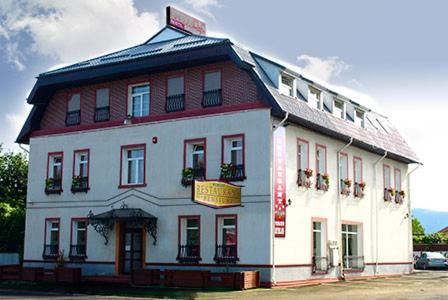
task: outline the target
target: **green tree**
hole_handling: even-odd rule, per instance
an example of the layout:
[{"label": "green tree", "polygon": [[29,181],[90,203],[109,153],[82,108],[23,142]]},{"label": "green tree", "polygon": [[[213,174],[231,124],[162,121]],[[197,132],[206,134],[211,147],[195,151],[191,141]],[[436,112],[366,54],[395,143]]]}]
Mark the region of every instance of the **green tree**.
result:
[{"label": "green tree", "polygon": [[27,180],[28,164],[26,155],[22,153],[4,152],[0,143],[0,252],[18,252],[21,254],[23,250],[23,246],[25,222],[25,212],[26,200]]},{"label": "green tree", "polygon": [[413,236],[421,236],[425,235],[425,230],[421,223],[420,222],[416,217],[412,217],[412,230]]}]

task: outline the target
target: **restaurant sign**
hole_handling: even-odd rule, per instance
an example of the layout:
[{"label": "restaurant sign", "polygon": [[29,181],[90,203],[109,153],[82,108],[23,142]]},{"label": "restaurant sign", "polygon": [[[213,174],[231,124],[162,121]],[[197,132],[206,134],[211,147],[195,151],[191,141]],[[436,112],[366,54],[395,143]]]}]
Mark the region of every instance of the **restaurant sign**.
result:
[{"label": "restaurant sign", "polygon": [[206,35],[206,24],[203,22],[175,8],[168,6],[166,9],[166,24],[197,35]]},{"label": "restaurant sign", "polygon": [[274,173],[273,178],[274,182],[273,187],[274,215],[274,231],[275,237],[285,237],[286,229],[286,165],[285,160],[286,156],[285,141],[285,128],[281,126],[274,131],[273,138],[274,147],[273,152]]},{"label": "restaurant sign", "polygon": [[193,183],[192,194],[192,198],[193,202],[215,208],[224,208],[236,206],[241,206],[241,187],[235,185],[220,181],[203,181],[195,180]]}]

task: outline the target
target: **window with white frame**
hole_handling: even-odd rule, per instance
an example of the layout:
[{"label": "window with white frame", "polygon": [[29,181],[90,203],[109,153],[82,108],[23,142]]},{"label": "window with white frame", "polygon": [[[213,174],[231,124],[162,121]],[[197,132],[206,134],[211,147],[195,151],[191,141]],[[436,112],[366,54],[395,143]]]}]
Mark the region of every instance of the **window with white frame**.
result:
[{"label": "window with white frame", "polygon": [[322,220],[317,221],[312,221],[313,231],[312,229],[313,237],[312,235],[313,242],[313,272],[323,272],[327,270],[328,263],[326,255],[327,255],[326,250],[326,223]]},{"label": "window with white frame", "polygon": [[315,108],[318,109],[322,109],[321,100],[322,102],[322,92],[314,87],[313,86],[309,86],[308,89],[308,102],[310,106]]},{"label": "window with white frame", "polygon": [[345,102],[336,98],[334,98],[334,104],[333,115],[334,115],[339,118],[344,119],[345,119]]},{"label": "window with white frame", "polygon": [[298,164],[299,170],[303,171],[308,168],[309,168],[309,143],[306,141],[298,139]]},{"label": "window with white frame", "polygon": [[142,84],[140,85],[136,85],[130,86],[129,91],[129,95],[128,112],[131,112],[131,117],[139,117],[148,116],[150,112],[149,113],[150,103],[150,84]]},{"label": "window with white frame", "polygon": [[362,241],[361,237],[362,233],[361,229],[361,225],[355,224],[342,224],[342,243],[343,265],[345,269],[364,269],[364,259],[362,255]]},{"label": "window with white frame", "polygon": [[72,257],[86,256],[87,232],[87,224],[86,220],[72,220],[72,232],[71,239],[72,237],[70,248],[70,252],[69,256]]},{"label": "window with white frame", "polygon": [[122,168],[122,183],[125,185],[137,185],[144,184],[145,178],[145,145],[137,146],[123,147],[122,154],[123,158],[122,159],[123,163]]},{"label": "window with white frame", "polygon": [[59,236],[60,224],[59,220],[46,220],[45,227],[46,227],[43,257],[45,258],[48,257],[54,257],[58,255],[59,249]]},{"label": "window with white frame", "polygon": [[62,189],[62,185],[63,163],[63,156],[62,152],[57,152],[59,153],[53,153],[48,155],[48,171],[47,175],[46,186],[45,187],[46,191],[61,191]]},{"label": "window with white frame", "polygon": [[185,152],[186,150],[185,156],[186,160],[185,161],[185,168],[191,168],[193,173],[193,179],[205,179],[205,170],[206,158],[205,139],[197,140],[186,142],[185,147]]},{"label": "window with white frame", "polygon": [[327,162],[326,155],[326,148],[323,146],[317,145],[316,148],[316,157],[317,173],[321,175],[323,175],[326,173],[327,165],[326,167]]},{"label": "window with white frame", "polygon": [[354,157],[353,161],[354,163],[354,180],[355,184],[358,184],[362,182],[363,180],[362,175],[363,177],[363,170],[362,159],[358,157]]},{"label": "window with white frame", "polygon": [[402,187],[401,170],[399,169],[395,169],[394,171],[394,175],[395,189],[397,193],[401,192],[402,191]]},{"label": "window with white frame", "polygon": [[280,93],[281,93],[288,96],[294,97],[295,95],[295,78],[289,75],[285,74],[281,74],[280,83]]},{"label": "window with white frame", "polygon": [[383,168],[383,173],[384,185],[384,189],[390,189],[392,187],[391,178],[391,171],[389,166],[388,165],[384,165]]},{"label": "window with white frame", "polygon": [[348,155],[345,153],[340,153],[339,169],[341,182],[340,181],[341,187],[341,191],[344,192],[344,190],[347,190],[347,186],[345,181],[349,179],[348,169],[349,171],[348,162]]},{"label": "window with white frame", "polygon": [[244,140],[243,135],[236,135],[238,136],[226,137],[223,138],[223,163],[229,165],[229,174],[224,174],[230,178],[241,178],[242,180],[245,175],[244,172]]},{"label": "window with white frame", "polygon": [[89,152],[87,151],[78,151],[76,152],[75,153],[75,163],[74,176],[77,176],[82,178],[86,178],[88,177],[89,165]]},{"label": "window with white frame", "polygon": [[357,109],[355,111],[355,124],[356,124],[361,127],[364,127],[365,121],[365,115],[364,111]]},{"label": "window with white frame", "polygon": [[200,259],[200,216],[193,216],[191,217],[180,217],[179,220],[180,224],[179,225],[179,239],[178,254],[177,258],[179,261],[192,262],[198,262]]}]

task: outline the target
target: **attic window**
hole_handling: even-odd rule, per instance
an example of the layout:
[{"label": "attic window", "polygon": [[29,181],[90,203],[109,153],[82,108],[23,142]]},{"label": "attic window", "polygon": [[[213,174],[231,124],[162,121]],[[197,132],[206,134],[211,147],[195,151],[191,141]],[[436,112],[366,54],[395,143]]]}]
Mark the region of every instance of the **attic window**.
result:
[{"label": "attic window", "polygon": [[294,97],[294,78],[285,74],[281,74],[281,80],[280,87],[279,89],[282,94],[292,97]]},{"label": "attic window", "polygon": [[335,116],[340,118],[343,119],[345,118],[345,114],[344,112],[345,108],[345,104],[344,101],[340,100],[335,98],[334,101],[334,108],[333,113]]},{"label": "attic window", "polygon": [[311,86],[309,86],[308,91],[308,101],[312,107],[319,109],[321,109],[321,102],[322,92],[319,90]]},{"label": "attic window", "polygon": [[361,127],[363,127],[365,126],[365,122],[364,115],[365,115],[364,111],[357,109],[356,108],[355,115],[355,124],[356,124]]}]

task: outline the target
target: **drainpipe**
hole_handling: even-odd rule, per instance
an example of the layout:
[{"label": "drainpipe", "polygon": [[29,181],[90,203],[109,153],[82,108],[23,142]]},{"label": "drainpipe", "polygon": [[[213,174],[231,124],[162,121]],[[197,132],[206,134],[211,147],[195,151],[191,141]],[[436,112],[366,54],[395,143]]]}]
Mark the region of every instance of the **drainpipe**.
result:
[{"label": "drainpipe", "polygon": [[274,155],[274,139],[273,141],[274,132],[286,122],[289,116],[289,112],[286,112],[286,114],[279,124],[275,125],[274,123],[271,138],[271,144],[272,142],[271,151],[271,162],[272,160],[271,169],[271,203],[270,207],[271,227],[271,241],[272,249],[271,247],[272,259],[272,267],[271,282],[276,286],[276,279],[275,272],[276,274],[275,261],[275,231],[274,233],[275,225],[275,221],[273,208],[274,206],[274,195],[273,191],[274,183],[274,168],[273,164],[274,160],[273,161]]},{"label": "drainpipe", "polygon": [[378,224],[379,220],[378,215],[378,196],[377,189],[378,191],[377,184],[377,171],[376,169],[377,165],[385,159],[388,153],[389,152],[385,151],[384,155],[374,163],[373,167],[374,173],[374,181],[373,188],[374,194],[373,201],[375,201],[375,229],[376,227],[375,234],[375,267],[374,274],[375,276],[378,272],[378,250],[379,248],[378,243],[379,239],[378,228]]},{"label": "drainpipe", "polygon": [[28,150],[21,145],[23,144],[18,144],[19,148],[21,149],[28,154],[29,154],[29,150]]},{"label": "drainpipe", "polygon": [[[412,245],[413,245],[412,238],[412,219],[411,212],[412,214],[411,205],[412,205],[411,200],[411,192],[410,179],[410,175],[415,171],[421,166],[423,165],[422,163],[418,163],[416,167],[409,172],[406,176],[407,189],[408,199],[408,207],[407,218],[409,218],[408,227],[409,236],[408,241],[409,245],[408,248],[410,249],[410,253],[414,253],[413,252]],[[409,257],[409,261],[413,261],[413,255],[411,254],[411,257]]]},{"label": "drainpipe", "polygon": [[[344,278],[343,265],[343,254],[341,250],[342,248],[342,236],[341,227],[342,221],[341,190],[341,185],[340,183],[342,178],[341,177],[342,175],[340,171],[341,169],[340,155],[342,151],[346,150],[349,146],[350,147],[353,142],[353,137],[351,137],[349,143],[347,144],[339,150],[337,152],[337,183],[338,199],[336,207],[337,224],[337,228],[336,233],[338,237],[339,245],[339,259],[340,273],[342,278]],[[317,174],[317,169],[316,172]]]}]

